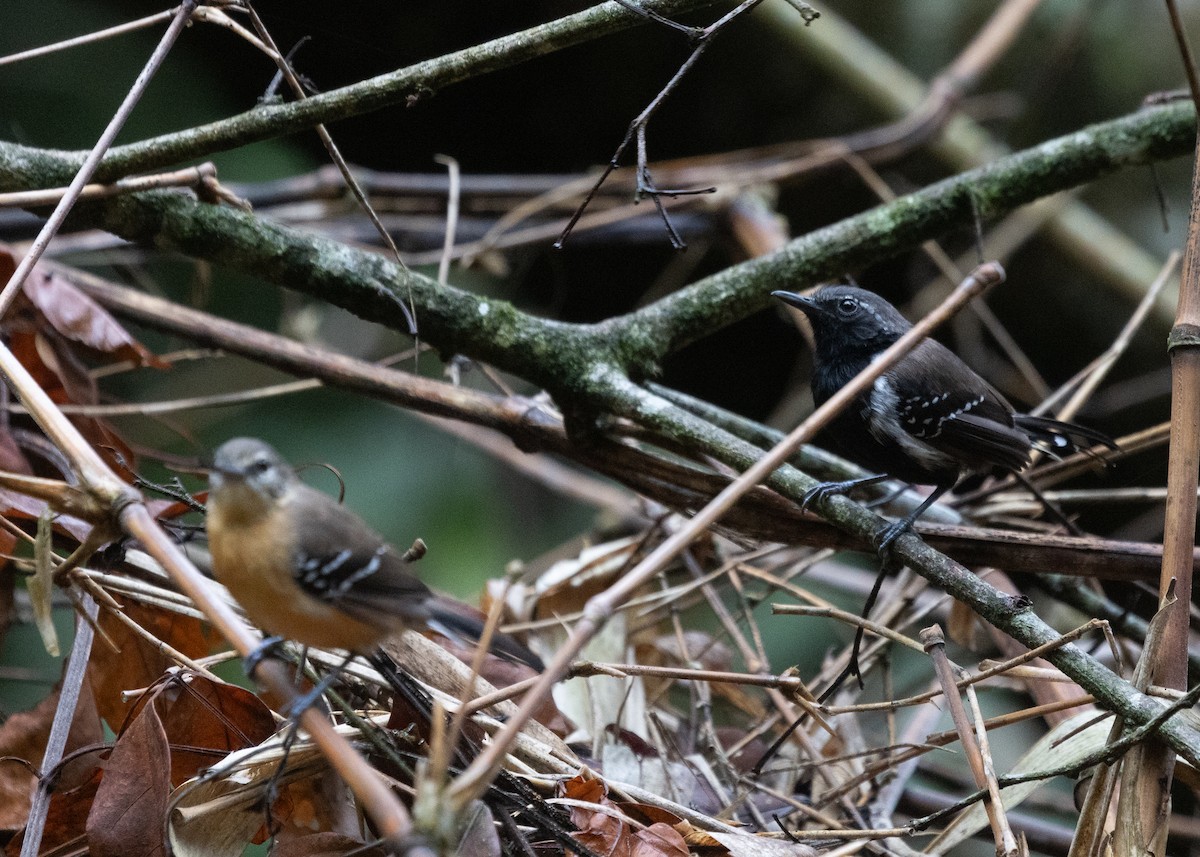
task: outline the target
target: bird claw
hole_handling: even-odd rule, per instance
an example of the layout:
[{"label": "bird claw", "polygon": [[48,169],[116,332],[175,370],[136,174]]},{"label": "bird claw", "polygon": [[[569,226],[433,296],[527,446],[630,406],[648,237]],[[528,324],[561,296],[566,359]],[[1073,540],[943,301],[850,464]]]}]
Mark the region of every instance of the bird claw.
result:
[{"label": "bird claw", "polygon": [[274,655],[285,640],[283,636],[269,636],[263,638],[259,645],[246,656],[243,661],[243,667],[247,676],[253,677],[254,672],[260,663],[266,658]]},{"label": "bird claw", "polygon": [[876,553],[885,563],[894,559],[891,549],[895,541],[904,534],[912,531],[913,525],[911,520],[903,519],[886,526],[878,532],[875,538]]},{"label": "bird claw", "polygon": [[805,492],[800,503],[801,511],[806,510],[812,503],[824,500],[832,496],[846,494],[852,490],[859,487],[873,484],[885,480],[887,476],[883,474],[841,481],[822,482]]},{"label": "bird claw", "polygon": [[861,480],[848,480],[836,482],[823,482],[806,491],[801,500],[800,505],[801,511],[806,510],[813,502],[820,502],[832,496],[844,494],[849,490],[861,483]]}]

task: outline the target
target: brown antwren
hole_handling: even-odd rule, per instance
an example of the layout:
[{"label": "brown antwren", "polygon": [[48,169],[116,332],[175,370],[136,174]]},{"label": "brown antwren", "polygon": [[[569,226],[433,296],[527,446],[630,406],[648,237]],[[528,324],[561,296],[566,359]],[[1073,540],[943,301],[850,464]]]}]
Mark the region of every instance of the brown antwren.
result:
[{"label": "brown antwren", "polygon": [[[386,637],[408,628],[427,626],[450,636],[478,638],[483,626],[465,607],[432,592],[411,570],[412,552],[401,555],[352,512],[331,497],[306,485],[272,447],[257,438],[238,438],[225,442],[214,454],[206,521],[214,575],[227,587],[255,624],[276,636],[248,658],[251,667],[274,644],[285,638],[307,645],[372,656]],[[496,634],[489,643],[491,652],[542,670],[542,661],[508,634]],[[302,705],[316,698],[311,694],[303,698]]]},{"label": "brown antwren", "polygon": [[[822,483],[806,493],[802,505],[891,477],[907,482],[934,486],[934,490],[914,512],[880,530],[878,550],[882,553],[931,505],[967,475],[1001,470],[1016,473],[1026,466],[1035,447],[1057,457],[1097,443],[1114,448],[1113,440],[1098,432],[1068,423],[1016,412],[1005,398],[950,350],[928,338],[897,362],[834,418],[827,431],[847,457],[876,474],[862,479]],[[807,296],[780,290],[771,294],[805,313],[812,326],[815,346],[812,386],[815,403],[820,406],[912,327],[894,306],[874,293],[849,285],[828,285]]]}]

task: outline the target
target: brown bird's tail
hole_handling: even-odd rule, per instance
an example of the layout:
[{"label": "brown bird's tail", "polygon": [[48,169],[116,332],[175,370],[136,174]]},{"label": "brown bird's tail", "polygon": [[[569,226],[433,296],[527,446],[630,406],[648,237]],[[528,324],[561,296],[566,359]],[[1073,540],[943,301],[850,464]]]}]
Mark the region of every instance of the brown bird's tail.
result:
[{"label": "brown bird's tail", "polygon": [[[462,603],[441,595],[434,595],[425,603],[429,613],[428,624],[430,628],[452,639],[478,644],[482,637],[486,621],[485,614]],[[498,631],[490,639],[489,652],[514,663],[523,664],[540,673],[545,669],[543,661],[527,647],[510,634]]]}]

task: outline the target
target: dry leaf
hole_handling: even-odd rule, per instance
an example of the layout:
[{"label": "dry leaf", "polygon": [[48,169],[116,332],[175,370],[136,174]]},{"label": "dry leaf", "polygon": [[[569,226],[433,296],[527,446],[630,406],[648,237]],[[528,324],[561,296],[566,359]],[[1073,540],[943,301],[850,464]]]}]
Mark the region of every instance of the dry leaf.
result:
[{"label": "dry leaf", "polygon": [[100,857],[153,857],[166,853],[163,825],[168,806],[170,759],[167,737],[154,705],[147,705],[119,738],[104,768],[104,773],[87,818],[86,832],[90,854]]},{"label": "dry leaf", "polygon": [[[40,767],[59,698],[57,688],[31,710],[10,714],[0,726],[0,756],[10,759],[0,765],[0,830],[14,830],[25,824],[35,779],[34,772]],[[76,709],[66,746],[68,756],[78,749],[98,744],[103,740],[103,730],[95,709],[85,688]],[[77,784],[78,778],[73,770],[58,774],[57,782],[61,787],[69,788]],[[84,779],[91,775],[89,770]]]},{"label": "dry leaf", "polygon": [[[110,313],[68,281],[46,266],[40,265],[34,268],[22,286],[23,300],[14,306],[14,313],[29,314],[32,309],[46,325],[64,338],[99,353],[110,355],[115,359],[161,368],[169,366],[134,339]],[[10,248],[0,245],[0,281],[7,281],[15,270],[16,263]]]},{"label": "dry leaf", "polygon": [[564,783],[562,789],[564,796],[577,801],[596,804],[598,809],[572,805],[568,807],[572,822],[578,830],[572,835],[583,845],[595,852],[610,857],[685,857],[690,853],[682,835],[670,825],[662,822],[655,822],[646,827],[635,826],[621,807],[608,798],[606,785],[600,779],[586,778],[580,775]]},{"label": "dry leaf", "polygon": [[268,707],[255,694],[239,686],[217,682],[202,675],[184,673],[174,675],[138,700],[130,716],[137,717],[141,708],[152,701],[158,712],[171,749],[171,784],[177,786],[232,752],[257,745],[275,733],[275,722]]},{"label": "dry leaf", "polygon": [[[146,688],[156,683],[174,663],[163,652],[160,647],[134,631],[105,609],[100,615],[98,624],[121,649],[118,655],[104,642],[98,639],[92,650],[89,669],[97,706],[102,716],[114,731],[119,731],[131,708],[131,703],[124,701],[121,696],[124,691]],[[203,657],[211,651],[212,645],[202,623],[197,619],[185,616],[157,607],[126,599],[123,609],[125,614],[158,639],[191,658]]]},{"label": "dry leaf", "polygon": [[26,583],[35,623],[47,652],[52,658],[60,655],[57,632],[53,619],[52,604],[54,590],[52,560],[52,514],[48,509],[38,518],[34,560],[34,574],[27,579]]},{"label": "dry leaf", "polygon": [[[74,787],[56,790],[52,795],[41,841],[41,854],[59,850],[66,851],[78,849],[82,851],[85,844],[85,823],[101,780],[100,767],[93,767],[87,780]],[[25,836],[23,831],[9,842],[6,848],[6,857],[19,857]]]},{"label": "dry leaf", "polygon": [[[1096,720],[1097,712],[1088,710],[1060,723],[1032,746],[1013,767],[1009,774],[1015,776],[1053,769],[1079,760],[1103,747],[1112,724],[1106,719],[1095,722],[1085,728],[1079,729],[1090,720]],[[982,802],[976,803],[964,810],[949,823],[926,848],[926,854],[944,854],[986,826],[988,822]],[[1046,780],[1033,780],[1000,789],[1001,800],[1005,808],[1010,810],[1043,785]]]},{"label": "dry leaf", "polygon": [[[105,309],[47,266],[36,266],[25,281],[22,292],[4,318],[2,329],[11,351],[53,401],[60,403],[95,404],[98,400],[96,386],[83,357],[103,356],[110,360],[128,360],[136,364],[164,368],[168,366],[138,342]],[[71,421],[112,467],[133,466],[133,451],[101,420],[75,416]],[[15,269],[15,261],[8,247],[0,246],[0,281],[6,281]]]},{"label": "dry leaf", "polygon": [[468,817],[453,853],[458,857],[498,857],[502,852],[500,839],[496,827],[496,823],[491,811],[482,801],[474,801],[467,810]]}]

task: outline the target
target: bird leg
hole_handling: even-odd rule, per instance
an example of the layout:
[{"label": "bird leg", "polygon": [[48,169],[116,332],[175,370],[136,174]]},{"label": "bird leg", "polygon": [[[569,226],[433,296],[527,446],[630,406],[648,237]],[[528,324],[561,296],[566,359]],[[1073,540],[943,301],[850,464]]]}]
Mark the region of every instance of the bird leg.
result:
[{"label": "bird leg", "polygon": [[271,836],[276,836],[282,828],[282,821],[276,818],[273,809],[280,795],[280,785],[291,751],[298,736],[299,726],[298,722],[293,720],[288,725],[288,731],[281,745],[282,752],[279,763],[263,788],[262,794],[258,801],[264,814],[268,831]]},{"label": "bird leg", "polygon": [[1052,502],[1026,477],[1021,473],[1013,472],[1014,478],[1022,484],[1042,505],[1048,515],[1066,528],[1071,535],[1080,536],[1084,535],[1082,529],[1066,516],[1062,509]]},{"label": "bird leg", "polygon": [[885,473],[872,476],[842,481],[823,482],[806,491],[801,500],[800,506],[803,511],[812,503],[822,501],[832,496],[845,494],[857,487],[874,484],[885,480],[889,477]]},{"label": "bird leg", "polygon": [[355,652],[350,652],[336,667],[328,672],[312,689],[296,698],[286,706],[286,710],[281,712],[286,718],[294,720],[309,707],[316,703],[340,676],[355,656]]},{"label": "bird leg", "polygon": [[276,654],[281,644],[285,642],[285,637],[274,635],[264,637],[257,647],[250,652],[243,660],[243,667],[246,674],[252,678],[257,666],[266,658]]},{"label": "bird leg", "polygon": [[[351,651],[338,666],[326,674],[312,689],[293,700],[281,713],[286,719],[295,720],[304,711],[311,706],[330,688],[356,654]],[[256,648],[247,655],[243,662],[246,674],[252,677],[257,666],[266,658],[275,655],[281,644],[287,640],[281,636],[270,636],[264,638]]]},{"label": "bird leg", "polygon": [[915,521],[935,502],[953,487],[953,483],[937,486],[933,492],[912,512],[903,518],[888,525],[880,530],[875,536],[877,553],[884,561],[886,565],[890,558],[890,549],[893,543],[902,535],[911,530]]}]

